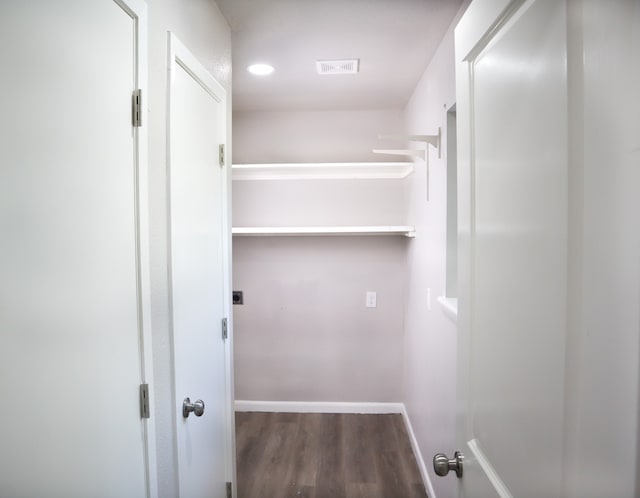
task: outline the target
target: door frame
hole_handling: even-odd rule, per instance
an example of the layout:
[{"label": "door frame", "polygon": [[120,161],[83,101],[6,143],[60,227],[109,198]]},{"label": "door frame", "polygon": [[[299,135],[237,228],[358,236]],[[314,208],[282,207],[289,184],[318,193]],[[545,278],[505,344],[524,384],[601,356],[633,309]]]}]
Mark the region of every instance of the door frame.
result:
[{"label": "door frame", "polygon": [[[475,192],[476,181],[474,156],[473,103],[470,98],[469,86],[474,70],[469,62],[491,39],[495,30],[500,28],[526,0],[477,0],[471,3],[455,29],[455,64],[456,84],[458,191],[458,324],[456,437],[457,450],[466,455],[466,459],[475,461],[482,469],[500,498],[511,498],[510,492],[475,441],[466,442],[464,436],[471,433],[471,420],[468,416],[470,405],[470,363],[471,359],[472,297],[475,253],[474,236],[476,229],[475,207],[476,203]],[[458,479],[458,495],[462,494],[462,486]]]},{"label": "door frame", "polygon": [[[224,164],[221,168],[222,201],[222,218],[223,296],[223,312],[228,321],[228,335],[224,343],[225,367],[225,467],[224,471],[227,482],[232,482],[234,497],[236,492],[235,465],[235,413],[234,409],[232,328],[231,309],[231,235],[229,181],[230,156],[227,145],[228,137],[228,110],[227,93],[223,86],[211,75],[174,33],[167,31],[168,54],[167,67],[168,71],[167,98],[166,135],[167,208],[170,214],[171,200],[171,187],[170,180],[172,160],[171,143],[172,89],[177,67],[178,65],[189,74],[218,102],[223,106],[220,115],[221,144],[225,144]],[[173,289],[171,262],[171,216],[167,220],[168,275],[169,303],[169,327],[172,340],[174,331],[172,297]],[[171,392],[173,401],[172,414],[174,425],[174,447],[177,455],[177,422],[182,415],[178,408],[175,380],[175,364],[172,350],[171,366],[172,370]],[[176,477],[179,482],[179,471],[176,467]]]},{"label": "door frame", "polygon": [[[153,358],[151,316],[151,294],[149,218],[149,187],[147,113],[146,97],[148,92],[148,9],[145,0],[113,0],[134,22],[135,55],[133,88],[141,90],[142,97],[141,126],[132,127],[134,142],[134,161],[136,165],[135,178],[135,193],[137,229],[136,233],[137,255],[137,265],[138,311],[140,350],[140,382],[148,386],[148,400],[154,400]],[[152,498],[158,497],[156,438],[155,419],[153,415],[148,418],[142,418],[142,435],[145,457],[145,466],[147,486],[147,497]]]}]

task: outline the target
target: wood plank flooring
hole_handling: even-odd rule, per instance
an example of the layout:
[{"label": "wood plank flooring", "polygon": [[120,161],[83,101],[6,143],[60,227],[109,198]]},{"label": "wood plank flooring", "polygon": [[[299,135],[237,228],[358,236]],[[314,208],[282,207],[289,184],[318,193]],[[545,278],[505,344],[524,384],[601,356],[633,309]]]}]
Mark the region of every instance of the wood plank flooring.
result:
[{"label": "wood plank flooring", "polygon": [[366,414],[323,414],[236,412],[236,431],[238,490],[239,498],[426,498],[426,494],[401,414],[370,415]]}]

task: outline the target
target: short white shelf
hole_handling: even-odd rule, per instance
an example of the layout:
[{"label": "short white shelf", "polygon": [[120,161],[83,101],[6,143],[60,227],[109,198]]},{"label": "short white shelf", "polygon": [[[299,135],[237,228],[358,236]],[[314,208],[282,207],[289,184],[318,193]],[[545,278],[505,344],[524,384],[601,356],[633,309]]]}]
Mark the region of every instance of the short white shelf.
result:
[{"label": "short white shelf", "polygon": [[414,171],[413,162],[355,162],[353,163],[296,163],[274,164],[233,164],[232,169],[232,177],[233,181],[254,180],[301,180],[334,179],[404,179]]},{"label": "short white shelf", "polygon": [[321,227],[232,227],[232,234],[235,236],[355,236],[367,236],[398,235],[412,238],[415,237],[415,227],[411,226],[355,226],[337,227],[323,226]]}]

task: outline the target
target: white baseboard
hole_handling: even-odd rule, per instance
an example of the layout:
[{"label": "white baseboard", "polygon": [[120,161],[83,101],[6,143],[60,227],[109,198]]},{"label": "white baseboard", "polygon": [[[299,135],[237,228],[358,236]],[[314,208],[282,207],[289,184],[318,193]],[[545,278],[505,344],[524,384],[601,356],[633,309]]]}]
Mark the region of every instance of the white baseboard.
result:
[{"label": "white baseboard", "polygon": [[402,403],[402,411],[401,411],[409,437],[412,448],[427,494],[431,498],[437,498],[432,484],[421,452],[406,409],[405,405]]},{"label": "white baseboard", "polygon": [[308,402],[286,401],[265,401],[235,400],[235,410],[241,412],[255,411],[256,412],[281,412],[304,413],[347,413],[374,414],[403,413],[404,407],[402,403],[348,402]]}]

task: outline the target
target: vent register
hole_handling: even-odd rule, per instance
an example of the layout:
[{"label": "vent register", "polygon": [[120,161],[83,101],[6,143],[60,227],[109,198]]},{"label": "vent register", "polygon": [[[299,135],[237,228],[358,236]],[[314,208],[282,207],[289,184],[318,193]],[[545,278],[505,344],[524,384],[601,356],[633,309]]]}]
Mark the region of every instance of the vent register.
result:
[{"label": "vent register", "polygon": [[359,72],[359,59],[341,59],[339,60],[320,60],[316,61],[316,65],[317,73],[321,75],[355,74]]}]

